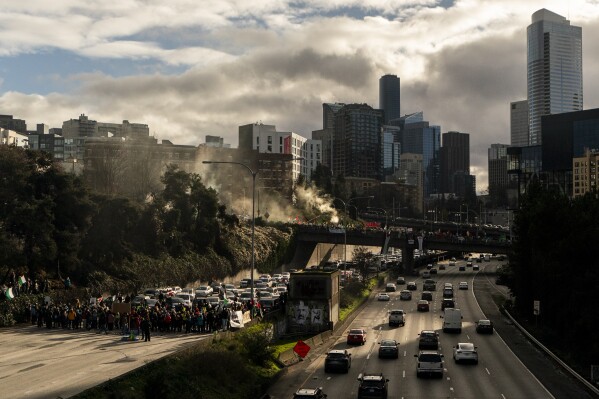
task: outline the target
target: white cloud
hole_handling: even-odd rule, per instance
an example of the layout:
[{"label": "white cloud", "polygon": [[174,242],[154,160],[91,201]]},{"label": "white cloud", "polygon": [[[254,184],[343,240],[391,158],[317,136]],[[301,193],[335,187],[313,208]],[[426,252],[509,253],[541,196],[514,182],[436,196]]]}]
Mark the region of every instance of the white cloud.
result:
[{"label": "white cloud", "polygon": [[[426,120],[442,126],[442,131],[455,130],[470,133],[472,169],[477,172],[479,188],[486,185],[486,150],[491,143],[509,143],[509,102],[526,98],[526,28],[534,11],[544,7],[568,17],[574,25],[583,26],[585,108],[599,107],[597,63],[599,59],[593,40],[599,33],[599,3],[595,1],[540,1],[500,0],[490,1],[459,0],[447,10],[430,0],[304,0],[301,8],[289,7],[298,1],[263,0],[210,1],[172,0],[168,2],[121,0],[90,2],[58,0],[51,3],[27,0],[5,4],[0,12],[0,57],[16,57],[22,53],[43,53],[55,48],[94,60],[154,60],[158,65],[188,66],[186,71],[177,75],[108,76],[106,72],[57,76],[51,79],[64,82],[68,91],[42,96],[5,91],[0,97],[0,109],[32,124],[42,122],[55,126],[84,112],[95,120],[118,122],[122,120],[149,124],[155,136],[186,144],[203,143],[205,134],[222,135],[229,144],[237,145],[237,126],[258,120],[275,125],[280,130],[297,132],[309,137],[312,130],[321,128],[321,102],[365,102],[378,107],[378,78],[387,72],[399,75],[402,82],[402,113],[424,110]],[[360,10],[366,17],[355,17]]]}]

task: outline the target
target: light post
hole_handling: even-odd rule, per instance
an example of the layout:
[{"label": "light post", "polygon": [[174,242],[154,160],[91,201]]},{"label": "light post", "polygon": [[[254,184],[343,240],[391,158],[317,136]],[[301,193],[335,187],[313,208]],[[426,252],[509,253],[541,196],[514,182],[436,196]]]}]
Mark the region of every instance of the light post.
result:
[{"label": "light post", "polygon": [[[256,177],[258,173],[258,170],[254,171],[246,164],[240,162],[228,161],[202,161],[203,164],[233,164],[242,166],[247,169],[250,173],[252,177],[252,217],[251,240],[251,272],[250,276],[251,284],[251,290],[252,312],[253,314],[254,298],[254,285],[255,287],[254,279],[255,257],[255,195]],[[305,158],[291,158],[293,159],[283,160],[284,161],[289,161],[302,160]]]},{"label": "light post", "polygon": [[[344,225],[344,274],[347,278],[347,226],[347,221]],[[334,200],[337,200],[344,204],[344,211],[346,218],[348,217],[347,210],[348,205],[350,204],[352,200],[363,199],[372,199],[375,197],[373,196],[367,196],[365,197],[360,197],[350,198],[347,202],[347,203],[339,198],[335,197],[334,196]]]}]

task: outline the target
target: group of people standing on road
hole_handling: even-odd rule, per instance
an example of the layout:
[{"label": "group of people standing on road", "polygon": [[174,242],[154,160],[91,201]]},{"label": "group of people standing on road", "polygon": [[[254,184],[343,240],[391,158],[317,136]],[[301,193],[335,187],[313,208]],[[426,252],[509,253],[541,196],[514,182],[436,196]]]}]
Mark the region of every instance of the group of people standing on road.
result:
[{"label": "group of people standing on road", "polygon": [[32,324],[49,329],[86,330],[106,334],[116,332],[138,335],[145,341],[150,341],[152,333],[209,333],[221,330],[230,330],[231,311],[244,310],[243,304],[233,303],[228,306],[213,305],[207,301],[201,302],[192,307],[184,305],[170,307],[163,301],[159,301],[152,307],[142,304],[130,308],[130,312],[115,312],[105,304],[81,304],[78,300],[72,304],[31,304],[29,308],[29,319]]}]

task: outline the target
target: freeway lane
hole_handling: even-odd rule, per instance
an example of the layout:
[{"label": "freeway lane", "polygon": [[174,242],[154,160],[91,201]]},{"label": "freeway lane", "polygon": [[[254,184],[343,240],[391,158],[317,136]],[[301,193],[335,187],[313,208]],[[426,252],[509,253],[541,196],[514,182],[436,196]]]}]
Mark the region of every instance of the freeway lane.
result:
[{"label": "freeway lane", "polygon": [[[367,327],[369,335],[365,346],[348,346],[346,342],[347,330],[331,343],[330,349],[349,349],[352,354],[353,364],[349,374],[325,374],[323,369],[324,355],[311,362],[305,362],[290,369],[269,392],[273,399],[290,398],[298,388],[322,386],[329,398],[357,397],[358,382],[357,377],[360,372],[382,372],[389,380],[389,398],[549,398],[553,397],[515,356],[498,334],[481,336],[475,333],[475,321],[484,317],[472,291],[475,273],[470,267],[464,272],[458,272],[458,266],[465,261],[458,261],[457,265],[448,267],[433,278],[438,282],[429,313],[416,312],[416,302],[422,291],[422,279],[417,279],[418,289],[414,294],[412,301],[399,301],[399,292],[391,293],[391,302],[369,301],[348,328]],[[416,360],[413,355],[418,353],[418,333],[424,329],[433,329],[439,331],[441,351],[445,357],[445,372],[442,379],[416,378]],[[463,311],[463,330],[461,334],[443,333],[440,306],[443,285],[447,281],[454,285],[457,304]],[[452,347],[459,342],[473,342],[478,348],[480,360],[478,365],[455,365],[452,356]],[[378,343],[381,338],[391,338],[400,341],[400,359],[377,359]],[[387,323],[387,311],[393,308],[401,308],[408,312],[405,327],[389,327]],[[469,290],[456,290],[460,281],[469,281]],[[488,262],[481,267],[491,267]]]},{"label": "freeway lane", "polygon": [[205,335],[189,334],[166,334],[154,333],[150,342],[128,342],[120,341],[120,335],[107,335],[78,330],[49,330],[32,326],[0,330],[0,382],[2,399],[24,398],[37,399],[45,398],[69,397],[136,368],[204,339]]}]

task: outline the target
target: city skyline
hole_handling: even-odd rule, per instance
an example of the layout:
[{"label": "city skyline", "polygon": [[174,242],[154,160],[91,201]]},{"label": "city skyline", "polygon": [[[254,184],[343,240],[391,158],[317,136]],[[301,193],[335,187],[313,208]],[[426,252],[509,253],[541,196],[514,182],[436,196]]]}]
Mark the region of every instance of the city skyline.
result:
[{"label": "city skyline", "polygon": [[599,33],[599,9],[595,1],[470,1],[308,1],[299,8],[291,1],[267,2],[207,1],[196,11],[194,2],[180,0],[158,7],[140,6],[138,2],[118,1],[73,6],[61,1],[48,4],[27,1],[6,5],[0,12],[2,27],[0,59],[0,113],[27,120],[30,131],[39,122],[55,128],[85,112],[93,120],[118,123],[124,120],[149,125],[151,135],[181,144],[201,144],[207,135],[221,136],[236,148],[238,126],[258,121],[311,138],[311,131],[322,129],[322,103],[365,103],[378,108],[378,80],[387,73],[401,78],[401,114],[424,111],[425,119],[441,127],[441,132],[457,131],[470,133],[471,173],[477,177],[477,192],[487,187],[487,149],[493,144],[510,142],[510,102],[526,99],[526,30],[535,11],[545,8],[568,19],[573,25],[582,27],[584,109],[599,108],[598,73],[594,67],[599,60],[591,39]]}]

